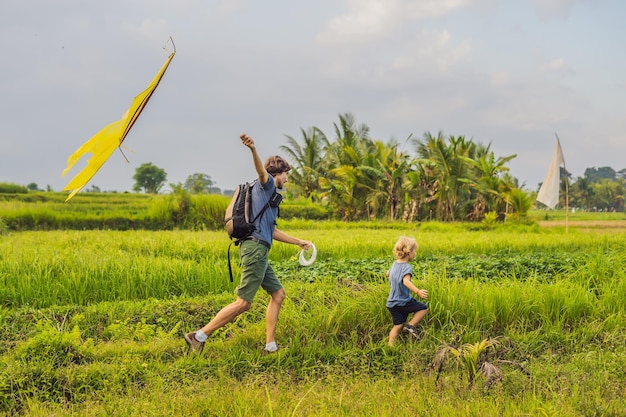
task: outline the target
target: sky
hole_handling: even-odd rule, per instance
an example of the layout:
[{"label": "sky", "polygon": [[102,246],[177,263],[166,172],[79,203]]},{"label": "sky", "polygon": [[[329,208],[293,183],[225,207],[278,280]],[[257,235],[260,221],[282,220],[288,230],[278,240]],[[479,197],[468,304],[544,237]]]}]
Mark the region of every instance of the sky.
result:
[{"label": "sky", "polygon": [[317,126],[333,141],[340,114],[351,113],[359,124],[368,125],[373,140],[397,140],[401,148],[414,156],[415,150],[407,138],[422,138],[425,133],[461,136],[490,146],[497,157],[518,155],[506,165],[524,188],[536,191],[547,171],[559,135],[568,172],[576,179],[588,168],[609,166],[618,171],[626,167],[626,3],[622,0],[200,0],[0,0],[0,47],[3,53],[0,68],[0,181],[60,191],[85,166],[88,154],[63,178],[68,156],[107,124],[120,119],[134,97],[145,88],[159,70],[175,44],[176,55],[148,105],[122,145],[127,159],[117,150],[88,184],[104,191],[132,191],[136,168],[149,162],[166,171],[168,184],[182,183],[193,173],[207,174],[224,191],[256,176],[249,151],[238,138],[241,133],[252,135],[262,159],[281,152],[288,135],[301,142],[302,131]]}]

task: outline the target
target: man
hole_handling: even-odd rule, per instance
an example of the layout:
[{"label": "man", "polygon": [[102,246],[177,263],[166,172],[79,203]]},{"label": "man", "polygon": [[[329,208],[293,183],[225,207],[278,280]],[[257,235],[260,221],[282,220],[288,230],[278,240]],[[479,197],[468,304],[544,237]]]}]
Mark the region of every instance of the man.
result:
[{"label": "man", "polygon": [[[298,239],[283,232],[275,227],[279,208],[270,206],[255,222],[255,230],[251,237],[240,243],[239,251],[242,267],[241,282],[235,290],[238,299],[221,309],[211,321],[199,330],[185,334],[184,338],[190,350],[201,352],[208,337],[215,331],[233,320],[242,313],[250,309],[254,297],[260,286],[271,296],[266,313],[266,347],[262,350],[264,354],[275,352],[278,348],[275,339],[275,331],[280,310],[286,294],[268,261],[268,254],[273,240],[296,245],[305,250],[311,248],[311,242]],[[257,152],[254,142],[250,136],[243,133],[240,137],[243,144],[251,150],[254,166],[258,176],[258,181],[252,189],[252,214],[258,213],[267,203],[277,189],[281,190],[288,180],[288,171],[292,168],[279,156],[270,157],[264,165]]]}]

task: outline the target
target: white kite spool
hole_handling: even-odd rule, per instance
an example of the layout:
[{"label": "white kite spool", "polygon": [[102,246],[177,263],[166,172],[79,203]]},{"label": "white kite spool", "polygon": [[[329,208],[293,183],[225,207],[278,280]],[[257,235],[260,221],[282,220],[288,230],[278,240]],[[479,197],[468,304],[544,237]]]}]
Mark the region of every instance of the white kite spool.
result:
[{"label": "white kite spool", "polygon": [[305,259],[305,251],[306,250],[302,249],[299,256],[299,261],[300,265],[305,266],[309,266],[313,264],[316,258],[317,253],[317,249],[313,243],[311,243],[311,247],[312,251],[311,255],[309,259]]}]

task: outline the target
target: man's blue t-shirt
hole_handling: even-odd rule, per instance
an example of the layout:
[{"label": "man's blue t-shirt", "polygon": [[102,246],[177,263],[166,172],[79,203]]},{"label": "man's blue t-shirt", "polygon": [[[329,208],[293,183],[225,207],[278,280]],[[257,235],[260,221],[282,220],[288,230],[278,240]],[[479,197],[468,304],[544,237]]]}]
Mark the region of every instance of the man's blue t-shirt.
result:
[{"label": "man's blue t-shirt", "polygon": [[[271,245],[273,233],[275,228],[278,211],[278,207],[268,207],[262,215],[254,222],[255,230],[252,234],[252,236]],[[276,190],[274,179],[270,174],[266,184],[262,185],[256,180],[252,189],[252,219],[265,207]]]},{"label": "man's blue t-shirt", "polygon": [[389,270],[389,276],[390,292],[386,304],[387,307],[403,306],[412,299],[409,288],[404,285],[403,280],[404,276],[408,274],[412,276],[412,267],[409,263],[396,261]]}]

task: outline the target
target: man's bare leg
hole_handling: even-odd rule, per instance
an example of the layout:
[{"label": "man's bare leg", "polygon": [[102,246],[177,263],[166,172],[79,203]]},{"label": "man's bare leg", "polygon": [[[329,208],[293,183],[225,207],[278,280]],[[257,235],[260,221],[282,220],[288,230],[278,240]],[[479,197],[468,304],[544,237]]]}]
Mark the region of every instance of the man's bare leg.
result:
[{"label": "man's bare leg", "polygon": [[279,313],[283,302],[286,296],[285,290],[282,288],[278,290],[271,294],[271,298],[268,305],[266,313],[266,344],[268,344],[275,341],[275,332],[277,324]]},{"label": "man's bare leg", "polygon": [[208,336],[218,329],[235,319],[240,314],[250,309],[251,303],[239,297],[238,296],[237,300],[221,309],[212,320],[201,329],[202,332]]}]

